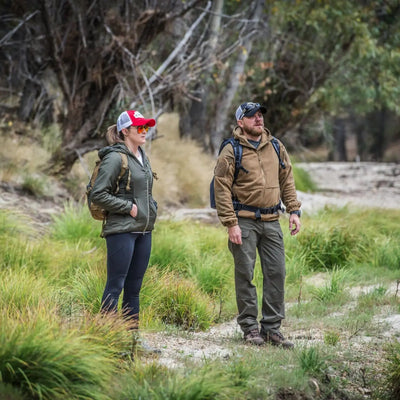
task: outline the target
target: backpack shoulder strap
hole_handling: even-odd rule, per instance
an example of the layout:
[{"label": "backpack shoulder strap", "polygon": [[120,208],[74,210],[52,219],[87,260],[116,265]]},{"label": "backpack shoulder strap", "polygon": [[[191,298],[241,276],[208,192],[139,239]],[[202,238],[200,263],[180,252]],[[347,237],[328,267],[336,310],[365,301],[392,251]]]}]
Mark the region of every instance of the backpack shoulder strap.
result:
[{"label": "backpack shoulder strap", "polygon": [[278,157],[279,163],[282,169],[285,169],[286,167],[284,163],[281,158],[280,153],[280,145],[278,140],[274,137],[273,136],[271,142],[273,146]]},{"label": "backpack shoulder strap", "polygon": [[235,162],[235,166],[234,179],[235,181],[239,173],[240,169],[242,169],[247,173],[248,171],[241,165],[241,161],[243,152],[243,148],[238,139],[236,139],[232,137],[225,139],[222,143],[220,147],[219,154],[222,150],[228,143],[232,145],[234,152]]},{"label": "backpack shoulder strap", "polygon": [[[118,193],[119,189],[119,184],[120,180],[123,176],[128,168],[128,159],[126,154],[121,152],[119,152],[119,153],[121,157],[121,169],[119,175],[117,179],[116,189],[115,193]],[[126,189],[129,190],[130,188],[130,170],[129,170],[127,186]]]}]

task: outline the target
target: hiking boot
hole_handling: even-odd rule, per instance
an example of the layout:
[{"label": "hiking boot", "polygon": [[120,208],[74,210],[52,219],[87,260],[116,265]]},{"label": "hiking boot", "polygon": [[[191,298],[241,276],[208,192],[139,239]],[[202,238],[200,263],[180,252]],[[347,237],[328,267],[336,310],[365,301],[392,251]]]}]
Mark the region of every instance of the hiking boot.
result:
[{"label": "hiking boot", "polygon": [[271,344],[275,346],[280,346],[287,349],[290,349],[294,347],[294,344],[285,338],[281,332],[279,331],[273,332],[275,331],[270,331],[264,332],[262,331],[260,335],[265,342]]},{"label": "hiking boot", "polygon": [[259,346],[264,345],[264,341],[262,337],[260,335],[258,329],[255,329],[251,330],[244,335],[244,339],[247,344],[255,345]]}]

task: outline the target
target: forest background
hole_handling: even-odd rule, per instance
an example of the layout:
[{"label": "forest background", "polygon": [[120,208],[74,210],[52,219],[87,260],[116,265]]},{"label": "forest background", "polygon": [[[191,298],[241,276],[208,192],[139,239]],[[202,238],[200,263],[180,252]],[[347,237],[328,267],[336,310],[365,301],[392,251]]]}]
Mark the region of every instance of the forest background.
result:
[{"label": "forest background", "polygon": [[[11,399],[188,399],[399,399],[400,372],[399,317],[400,215],[397,209],[386,209],[385,197],[398,190],[400,147],[399,109],[400,43],[400,1],[239,1],[153,1],[1,0],[0,5],[0,126],[1,132],[0,271],[0,398]],[[343,161],[348,165],[338,179],[344,187],[355,170],[367,171],[359,183],[382,197],[382,206],[372,209],[343,206],[343,192],[336,203],[340,208],[305,209],[302,234],[290,241],[284,215],[281,223],[287,245],[287,291],[288,313],[284,328],[296,345],[294,353],[269,348],[258,351],[244,346],[234,320],[236,312],[230,254],[226,250],[226,233],[215,219],[215,212],[208,210],[208,189],[219,144],[234,128],[234,112],[239,103],[250,100],[267,106],[266,126],[286,145],[293,160],[297,187],[303,197],[318,189],[306,173],[310,164],[326,182],[331,180],[325,161]],[[143,332],[152,343],[163,347],[163,355],[156,359],[141,354],[120,319],[102,319],[98,314],[105,277],[105,248],[98,222],[91,220],[84,202],[85,185],[104,140],[105,131],[127,107],[158,119],[156,128],[150,131],[146,151],[159,178],[154,189],[160,208],[151,261],[143,288],[141,319]],[[384,179],[372,180],[371,160],[385,166]],[[176,211],[189,209],[197,216],[188,223],[176,221]],[[198,218],[213,215],[213,222],[205,224]],[[254,279],[259,290],[262,284],[259,272]],[[200,344],[200,360],[192,353]]]},{"label": "forest background", "polygon": [[216,155],[222,138],[229,135],[235,122],[233,116],[237,105],[245,101],[258,101],[267,107],[266,122],[273,134],[284,141],[290,150],[309,150],[322,146],[326,152],[313,156],[330,160],[399,161],[399,49],[400,45],[399,4],[398,0],[356,1],[243,1],[231,0],[199,1],[80,1],[4,1],[0,3],[1,117],[21,135],[27,126],[42,127],[41,132],[49,132],[60,140],[53,148],[52,167],[54,173],[67,173],[79,157],[102,146],[106,127],[112,124],[122,109],[138,109],[145,115],[157,118],[164,113],[173,111],[179,114],[181,138],[194,138],[206,152]]}]

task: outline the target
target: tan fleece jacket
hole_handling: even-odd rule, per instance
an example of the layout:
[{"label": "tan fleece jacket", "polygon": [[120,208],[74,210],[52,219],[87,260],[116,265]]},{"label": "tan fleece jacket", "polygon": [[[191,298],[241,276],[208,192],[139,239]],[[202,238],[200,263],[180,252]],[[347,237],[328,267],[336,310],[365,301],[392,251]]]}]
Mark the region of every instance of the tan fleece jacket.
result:
[{"label": "tan fleece jacket", "polygon": [[[227,227],[238,225],[237,217],[232,204],[232,196],[242,204],[259,208],[267,208],[275,206],[281,199],[288,213],[300,209],[301,203],[297,198],[291,163],[287,151],[280,141],[280,156],[286,167],[285,169],[280,167],[278,158],[271,142],[272,135],[265,127],[259,145],[257,149],[249,143],[241,128],[237,126],[232,133],[234,137],[239,139],[243,148],[242,165],[248,172],[241,170],[233,185],[235,167],[234,152],[230,144],[226,145],[219,156],[214,171],[214,184],[217,213],[222,224]],[[270,221],[279,219],[279,214],[262,214],[261,218],[265,221]],[[255,219],[255,213],[241,209],[238,216]]]}]

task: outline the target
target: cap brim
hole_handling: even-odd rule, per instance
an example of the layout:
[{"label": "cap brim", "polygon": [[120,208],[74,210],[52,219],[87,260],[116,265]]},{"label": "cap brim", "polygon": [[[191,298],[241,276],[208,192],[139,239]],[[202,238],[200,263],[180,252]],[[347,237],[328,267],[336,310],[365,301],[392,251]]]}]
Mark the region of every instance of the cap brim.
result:
[{"label": "cap brim", "polygon": [[153,119],[137,118],[136,118],[133,124],[132,122],[133,127],[134,126],[138,126],[147,125],[150,127],[154,127],[156,123],[157,122]]},{"label": "cap brim", "polygon": [[265,107],[261,106],[258,108],[254,108],[256,109],[252,110],[244,115],[244,117],[250,117],[254,115],[255,113],[259,111],[263,114],[265,114],[267,110],[266,109]]}]

